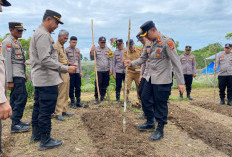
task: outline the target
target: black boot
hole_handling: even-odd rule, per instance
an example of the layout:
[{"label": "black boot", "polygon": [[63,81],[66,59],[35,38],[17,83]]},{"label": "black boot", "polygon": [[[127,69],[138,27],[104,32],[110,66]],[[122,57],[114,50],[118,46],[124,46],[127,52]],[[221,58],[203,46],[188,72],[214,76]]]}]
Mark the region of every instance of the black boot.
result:
[{"label": "black boot", "polygon": [[150,139],[153,141],[160,140],[163,136],[164,134],[163,133],[164,125],[159,123],[157,128],[155,132],[150,136]]},{"label": "black boot", "polygon": [[40,141],[40,137],[41,138],[38,126],[34,127],[32,127],[32,135],[30,140],[31,142],[35,142]]},{"label": "black boot", "polygon": [[19,123],[17,124],[12,123],[11,129],[11,133],[18,133],[25,132],[29,131],[29,128],[31,127],[23,125]]},{"label": "black boot", "polygon": [[183,98],[183,94],[181,92],[179,98],[181,101]]},{"label": "black boot", "polygon": [[100,99],[100,101],[106,101],[105,97],[103,95]]},{"label": "black boot", "polygon": [[228,104],[230,106],[232,106],[232,99],[228,99],[227,105]]},{"label": "black boot", "polygon": [[25,126],[30,126],[30,123],[28,122],[24,122],[20,121],[19,124]]},{"label": "black boot", "polygon": [[99,102],[98,98],[95,98],[94,104],[98,104]]},{"label": "black boot", "polygon": [[50,134],[41,134],[41,139],[40,143],[39,150],[44,150],[54,148],[59,146],[62,145],[63,141],[62,143],[62,140],[56,140],[50,137]]},{"label": "black boot", "polygon": [[222,97],[219,103],[220,105],[224,105],[225,103],[225,99],[223,98]]},{"label": "black boot", "polygon": [[76,107],[83,107],[83,104],[81,104],[80,99],[80,98],[75,99],[77,100],[76,105]]},{"label": "black boot", "polygon": [[146,122],[143,124],[138,125],[138,129],[141,131],[153,131],[155,128],[154,122]]},{"label": "black boot", "polygon": [[187,96],[187,97],[189,100],[193,100],[190,95],[189,93]]},{"label": "black boot", "polygon": [[70,108],[76,109],[77,107],[75,103],[75,102],[74,98],[71,99]]},{"label": "black boot", "polygon": [[120,102],[120,92],[119,95],[117,92],[116,94],[116,101],[119,102]]}]

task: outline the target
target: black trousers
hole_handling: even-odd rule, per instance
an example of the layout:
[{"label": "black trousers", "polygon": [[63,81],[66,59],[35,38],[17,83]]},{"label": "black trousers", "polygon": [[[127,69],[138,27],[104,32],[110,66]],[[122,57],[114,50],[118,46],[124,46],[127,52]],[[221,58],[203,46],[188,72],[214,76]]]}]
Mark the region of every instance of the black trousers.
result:
[{"label": "black trousers", "polygon": [[119,95],[120,97],[120,92],[122,87],[122,83],[125,79],[125,73],[116,73],[116,87],[115,92],[116,90],[116,96]]},{"label": "black trousers", "polygon": [[10,104],[12,108],[12,115],[11,117],[12,121],[12,125],[15,125],[19,123],[23,116],[23,113],[26,105],[27,99],[27,93],[25,83],[25,78],[21,77],[13,77],[14,88],[13,89],[11,92],[10,97]]},{"label": "black trousers", "polygon": [[56,105],[58,94],[58,85],[54,85],[56,86],[37,87],[35,87],[34,102],[32,117],[32,126],[34,127],[38,127],[41,134],[50,134],[51,130],[51,115],[54,113]]},{"label": "black trousers", "polygon": [[151,81],[145,83],[144,88],[142,94],[142,101],[144,104],[144,112],[147,118],[147,120],[149,123],[153,123],[154,122],[153,117],[155,116],[156,121],[161,124],[167,124],[167,122],[168,108],[167,103],[169,96],[171,88],[170,89],[171,85],[169,84],[151,84]]},{"label": "black trousers", "polygon": [[75,91],[75,96],[78,102],[79,100],[80,102],[81,90],[81,78],[79,73],[74,73],[76,74],[70,74],[70,87],[69,96],[71,100],[74,100],[74,93]]},{"label": "black trousers", "polygon": [[232,76],[218,76],[219,83],[218,81],[219,89],[219,95],[221,99],[224,99],[225,97],[225,90],[227,87],[227,98],[230,100],[232,100]]},{"label": "black trousers", "polygon": [[[102,98],[105,97],[107,86],[108,88],[109,82],[109,71],[104,72],[100,71],[96,72],[98,73],[98,83],[99,87],[100,95]],[[96,81],[95,82],[95,95],[94,95],[97,100],[98,97],[97,90]]]},{"label": "black trousers", "polygon": [[193,79],[193,75],[184,75],[184,77],[186,88],[187,95],[190,95],[191,91],[191,87]]}]

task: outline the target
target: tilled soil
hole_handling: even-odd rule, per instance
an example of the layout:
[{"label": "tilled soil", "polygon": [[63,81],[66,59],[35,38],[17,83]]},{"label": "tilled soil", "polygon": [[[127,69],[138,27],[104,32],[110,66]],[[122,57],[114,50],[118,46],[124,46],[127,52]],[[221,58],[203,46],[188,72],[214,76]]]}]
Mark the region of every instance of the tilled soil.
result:
[{"label": "tilled soil", "polygon": [[169,105],[169,120],[170,120],[189,134],[191,138],[196,138],[200,139],[210,146],[215,148],[229,155],[230,156],[232,156],[232,130],[229,129],[218,123],[216,123],[205,120],[200,119],[197,115],[185,109],[181,109],[178,105],[172,104],[173,105]]},{"label": "tilled soil", "polygon": [[147,138],[144,138],[142,134],[138,132],[130,118],[126,118],[126,133],[123,132],[123,124],[122,126],[123,115],[118,112],[120,111],[113,109],[100,109],[102,110],[97,109],[83,114],[82,119],[89,132],[88,135],[92,138],[93,142],[98,149],[97,154],[100,156],[106,156],[110,157],[115,156],[131,156],[129,157],[138,156],[161,156],[156,154],[154,148],[150,146],[147,142]]},{"label": "tilled soil", "polygon": [[201,107],[207,109],[211,110],[215,112],[220,113],[224,115],[226,115],[230,117],[232,117],[232,107],[227,105],[220,105],[210,102],[198,101],[194,101],[190,103],[192,105]]}]

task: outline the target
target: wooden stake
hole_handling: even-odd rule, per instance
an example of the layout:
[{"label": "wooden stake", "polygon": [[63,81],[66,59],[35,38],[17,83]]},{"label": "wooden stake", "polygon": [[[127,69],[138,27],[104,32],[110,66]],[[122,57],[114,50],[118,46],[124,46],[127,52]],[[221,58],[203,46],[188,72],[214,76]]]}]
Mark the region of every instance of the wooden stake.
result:
[{"label": "wooden stake", "polygon": [[[97,87],[98,99],[100,103],[100,94],[98,80],[97,68],[96,53],[94,49],[94,55],[95,67],[95,71],[96,85]],[[94,40],[93,25],[93,20],[91,20],[91,24],[92,36],[92,43],[94,46]]]}]

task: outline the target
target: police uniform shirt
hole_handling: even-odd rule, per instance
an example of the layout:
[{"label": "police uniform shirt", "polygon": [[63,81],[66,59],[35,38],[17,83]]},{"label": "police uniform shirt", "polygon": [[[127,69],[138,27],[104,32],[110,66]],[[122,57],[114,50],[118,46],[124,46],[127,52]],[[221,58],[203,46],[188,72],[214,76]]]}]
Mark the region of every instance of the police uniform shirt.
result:
[{"label": "police uniform shirt", "polygon": [[[97,47],[96,47],[95,51],[96,55],[97,69],[97,71],[100,71],[105,72],[110,70],[111,68],[112,70],[112,59],[113,55],[111,50],[109,48],[105,47],[106,48],[102,48],[99,46]],[[91,56],[90,56],[93,61],[94,57],[92,53]]]},{"label": "police uniform shirt", "polygon": [[[137,47],[134,49],[134,52],[129,51],[128,55],[128,59],[132,61],[137,60],[139,57],[140,59],[140,57],[142,53],[142,49]],[[140,73],[141,69],[141,66],[134,66],[132,67],[128,67],[128,72],[136,73]],[[123,60],[126,60],[127,58],[127,51],[125,51],[123,56]]]},{"label": "police uniform shirt", "polygon": [[231,76],[232,74],[232,53],[228,54],[226,54],[225,52],[217,56],[216,61],[216,66],[220,65],[218,66],[220,66],[219,69],[219,76]]},{"label": "police uniform shirt", "polygon": [[6,70],[7,82],[13,82],[13,77],[21,77],[26,78],[25,60],[24,52],[21,45],[19,41],[15,39],[12,35],[8,35],[6,39],[2,42],[2,52],[5,59],[5,66]]},{"label": "police uniform shirt", "polygon": [[68,47],[65,49],[66,55],[68,59],[69,64],[74,63],[76,64],[78,68],[77,67],[76,73],[82,73],[81,63],[80,50],[77,48],[74,49],[70,47]]},{"label": "police uniform shirt", "polygon": [[157,40],[153,41],[151,45],[150,56],[150,58],[148,53],[144,51],[142,55],[138,60],[134,61],[132,61],[132,66],[134,66],[142,64],[148,60],[149,59],[150,59],[150,64],[147,77],[146,78],[147,82],[151,77],[151,83],[154,84],[170,84],[172,81],[172,65],[176,75],[177,85],[181,85],[185,84],[183,74],[183,72],[181,68],[181,64],[175,46],[174,41],[170,38],[161,34],[160,34]]},{"label": "police uniform shirt", "polygon": [[49,32],[41,25],[34,33],[31,39],[30,44],[30,48],[29,53],[30,51],[31,67],[31,72],[33,85],[36,87],[51,86],[57,85],[63,82],[60,76],[59,72],[64,73],[68,72],[68,66],[60,64],[58,58],[57,51],[54,46],[54,42]]},{"label": "police uniform shirt", "polygon": [[115,50],[113,58],[113,63],[112,68],[113,74],[120,73],[125,73],[125,67],[124,67],[122,62],[123,58],[123,54],[125,51],[125,49],[121,50],[117,49],[118,50]]},{"label": "police uniform shirt", "polygon": [[6,76],[5,71],[4,58],[3,58],[1,49],[2,47],[2,43],[0,40],[0,104],[7,102],[7,97],[6,82]]},{"label": "police uniform shirt", "polygon": [[182,66],[183,74],[190,75],[195,74],[196,72],[196,60],[194,55],[190,54],[188,55],[184,54],[180,56],[180,61]]},{"label": "police uniform shirt", "polygon": [[[146,59],[148,60],[142,65],[141,69],[141,73],[143,76],[144,79],[145,77],[145,80],[148,74],[150,63],[150,59]],[[143,49],[143,52],[146,51],[144,52],[148,53],[149,58],[150,56],[151,42],[149,41],[147,41],[146,44]]]}]

